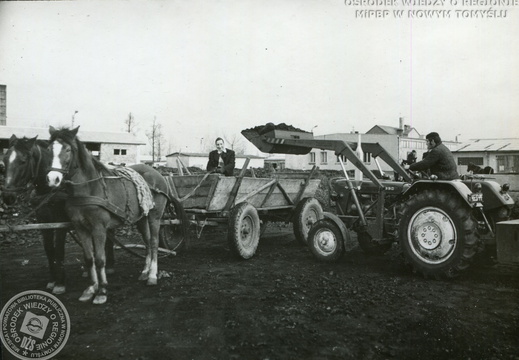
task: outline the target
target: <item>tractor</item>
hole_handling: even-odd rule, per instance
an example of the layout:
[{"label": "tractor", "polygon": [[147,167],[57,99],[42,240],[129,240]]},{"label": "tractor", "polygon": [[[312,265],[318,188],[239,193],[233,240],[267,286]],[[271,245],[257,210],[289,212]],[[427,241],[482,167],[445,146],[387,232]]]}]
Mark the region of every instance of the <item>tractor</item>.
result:
[{"label": "tractor", "polygon": [[[379,143],[361,143],[362,151],[371,153],[378,168],[376,172],[369,170],[357,154],[357,144],[343,141],[314,139],[311,133],[290,127],[268,124],[251,129],[243,130],[242,134],[261,151],[267,153],[308,154],[313,148],[334,151],[340,162],[344,176],[331,179],[330,199],[335,203],[335,212],[323,212],[323,217],[311,225],[307,238],[307,244],[315,257],[322,261],[335,262],[344,254],[346,246],[352,239],[352,231],[356,233],[358,242],[363,251],[370,254],[382,254],[389,250],[394,242],[398,244],[405,261],[414,271],[433,278],[452,278],[467,269],[477,254],[482,252],[486,245],[496,245],[496,224],[509,219],[514,202],[508,193],[508,184],[501,186],[495,182],[472,177],[461,180],[444,181],[429,176],[406,171]],[[354,180],[349,177],[342,159],[347,159],[363,174],[364,180]],[[390,166],[398,180],[392,180],[383,173],[379,158]]]}]

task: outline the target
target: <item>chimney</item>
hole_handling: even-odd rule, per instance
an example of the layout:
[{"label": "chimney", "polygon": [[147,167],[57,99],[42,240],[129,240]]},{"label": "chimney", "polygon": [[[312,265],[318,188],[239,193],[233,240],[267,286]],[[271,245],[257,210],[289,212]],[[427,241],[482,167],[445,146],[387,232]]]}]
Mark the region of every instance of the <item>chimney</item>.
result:
[{"label": "chimney", "polygon": [[399,119],[399,129],[404,129],[404,119],[405,118],[401,117]]}]

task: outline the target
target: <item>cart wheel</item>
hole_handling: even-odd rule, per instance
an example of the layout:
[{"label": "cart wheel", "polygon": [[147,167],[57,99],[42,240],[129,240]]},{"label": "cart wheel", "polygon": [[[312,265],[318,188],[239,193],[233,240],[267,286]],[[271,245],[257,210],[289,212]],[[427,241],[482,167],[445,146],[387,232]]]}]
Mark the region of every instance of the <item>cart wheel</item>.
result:
[{"label": "cart wheel", "polygon": [[318,200],[314,198],[310,197],[304,199],[300,201],[295,210],[294,215],[293,227],[295,236],[299,243],[303,245],[308,245],[308,234],[313,224],[324,217],[322,208]]},{"label": "cart wheel", "polygon": [[308,235],[308,241],[310,249],[315,258],[321,261],[330,262],[334,262],[341,258],[344,253],[344,240],[341,232],[338,226],[330,220],[325,219],[321,219],[312,227]]},{"label": "cart wheel", "polygon": [[[183,234],[182,227],[179,225],[161,225],[159,233],[159,247],[176,252],[178,254],[187,250],[188,242],[188,234]],[[178,218],[173,204],[169,203],[166,207],[162,219],[167,220],[172,220]]]},{"label": "cart wheel", "polygon": [[258,246],[260,234],[260,220],[256,208],[250,204],[245,202],[237,205],[233,208],[229,219],[228,240],[231,250],[238,256],[244,259],[248,259],[253,256]]}]

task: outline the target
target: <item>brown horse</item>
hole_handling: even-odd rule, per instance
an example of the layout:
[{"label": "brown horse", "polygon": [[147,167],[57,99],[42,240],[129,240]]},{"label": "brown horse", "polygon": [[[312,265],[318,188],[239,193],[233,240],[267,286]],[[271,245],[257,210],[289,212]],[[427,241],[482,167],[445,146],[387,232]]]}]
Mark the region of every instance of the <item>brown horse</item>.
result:
[{"label": "brown horse", "polygon": [[[37,208],[35,212],[38,223],[70,222],[64,209],[66,194],[62,191],[58,191],[50,196],[51,188],[47,185],[46,176],[51,163],[51,154],[48,148],[48,142],[34,138],[18,138],[13,134],[9,141],[9,148],[3,159],[4,163],[5,180],[2,198],[7,205],[14,205],[19,194],[34,190],[30,203]],[[63,294],[66,290],[66,275],[64,265],[66,229],[59,229],[53,230],[47,229],[42,231],[44,249],[48,260],[50,277],[46,288],[56,294]],[[106,250],[108,258],[108,267],[112,269],[114,260],[112,240],[106,242]],[[109,239],[115,235],[110,234]]]},{"label": "brown horse", "polygon": [[134,165],[123,172],[111,169],[93,157],[77,137],[78,127],[72,130],[65,128],[58,130],[51,126],[49,130],[52,156],[52,166],[47,176],[48,186],[57,187],[63,184],[68,194],[65,209],[71,220],[83,246],[85,262],[90,275],[91,284],[82,294],[79,301],[90,301],[93,297],[95,305],[105,303],[107,299],[107,279],[105,271],[105,253],[104,248],[107,229],[122,225],[135,223],[147,246],[147,254],[144,268],[138,280],[147,280],[147,285],[156,285],[158,268],[157,257],[160,223],[165,208],[168,202],[168,188],[164,177],[151,167],[144,165]]},{"label": "brown horse", "polygon": [[469,172],[473,174],[492,174],[494,173],[494,169],[492,167],[488,166],[481,168],[480,166],[476,165],[473,163],[469,163],[467,167],[467,172]]}]

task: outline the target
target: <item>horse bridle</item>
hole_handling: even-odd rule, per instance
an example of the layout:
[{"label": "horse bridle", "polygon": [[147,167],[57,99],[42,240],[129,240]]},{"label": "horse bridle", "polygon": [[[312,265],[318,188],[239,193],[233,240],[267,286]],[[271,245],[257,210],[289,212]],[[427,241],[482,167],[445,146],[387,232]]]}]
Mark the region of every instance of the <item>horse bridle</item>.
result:
[{"label": "horse bridle", "polygon": [[[63,175],[67,175],[69,173],[72,163],[72,158],[68,163],[67,167],[64,169],[52,167],[48,170],[50,171],[54,171],[62,173]],[[69,144],[70,147],[73,148],[72,145]],[[53,143],[52,141],[51,145]],[[55,139],[54,141],[56,141]]]},{"label": "horse bridle", "polygon": [[[84,184],[97,181],[103,179],[103,175],[99,177],[94,179],[87,180],[83,182],[79,183],[76,183],[70,180],[66,180],[64,179],[63,178],[62,183],[67,184],[74,186],[84,185]],[[65,175],[69,174],[70,170],[72,166],[72,161],[71,159],[68,163],[67,167],[64,169],[52,167],[48,170],[51,171],[55,171],[61,173],[65,176]],[[69,144],[70,147],[73,148],[72,145]]]}]

